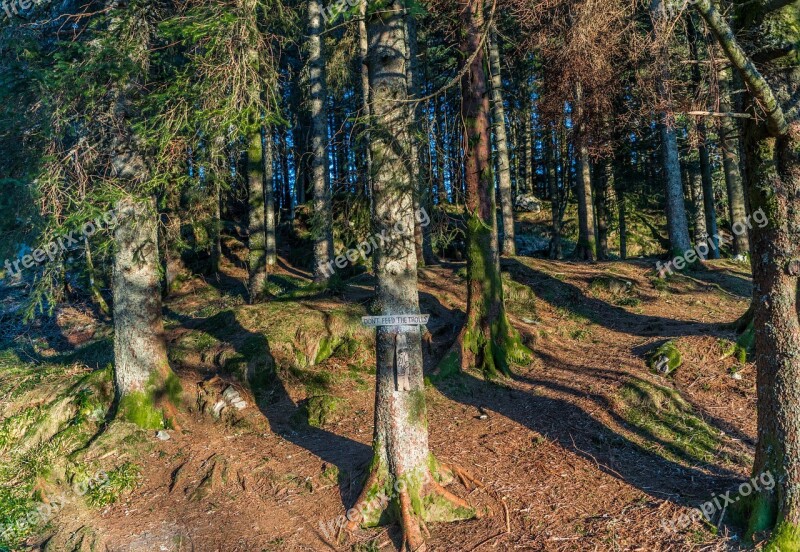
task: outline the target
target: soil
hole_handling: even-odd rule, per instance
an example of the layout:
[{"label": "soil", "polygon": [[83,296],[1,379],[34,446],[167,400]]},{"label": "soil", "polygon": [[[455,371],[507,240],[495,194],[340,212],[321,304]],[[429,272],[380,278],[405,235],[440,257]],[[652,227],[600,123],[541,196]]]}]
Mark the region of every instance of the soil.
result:
[{"label": "soil", "polygon": [[[436,365],[458,334],[465,306],[465,283],[459,275],[462,264],[445,264],[420,271],[421,312],[432,314],[426,344],[427,400],[431,449],[440,461],[464,467],[484,485],[470,490],[454,484],[452,490],[486,513],[480,519],[450,524],[430,524],[429,549],[446,551],[499,550],[723,550],[735,547],[738,538],[728,525],[698,521],[672,532],[668,525],[700,504],[736,486],[748,476],[756,429],[754,367],[724,355],[725,341],[736,339],[730,325],[747,310],[751,288],[746,268],[732,262],[718,261],[706,272],[654,281],[653,259],[591,264],[520,258],[503,260],[508,302],[512,320],[536,355],[529,366],[514,366],[512,379],[487,383],[475,374],[436,379]],[[163,442],[153,434],[134,461],[141,467],[141,484],[116,503],[97,511],[64,513],[54,525],[69,533],[89,524],[109,551],[183,550],[210,551],[392,550],[401,543],[396,525],[360,531],[348,540],[323,531],[354,504],[371,456],[374,380],[368,367],[354,376],[353,362],[335,356],[312,368],[334,375],[329,393],[346,401],[343,414],[317,427],[297,423],[297,414],[310,392],[282,368],[278,344],[270,342],[282,378],[270,400],[257,407],[247,389],[226,376],[245,398],[248,407],[218,421],[194,408],[199,383],[213,376],[213,364],[190,355],[173,365],[182,381],[188,408],[177,413],[177,429]],[[168,313],[194,313],[167,325],[171,345],[210,318],[201,314],[213,287],[220,298],[242,296],[243,269],[227,262],[221,279],[193,277],[164,305]],[[328,313],[352,304],[364,309],[370,298],[369,276],[356,278],[341,294],[303,298],[302,308]],[[683,355],[682,364],[669,378],[654,373],[646,365],[647,352],[672,339]],[[632,388],[673,390],[686,409],[673,411],[656,396],[654,412],[630,400]],[[713,435],[713,445],[698,445],[703,430],[664,432],[664,425],[675,422],[670,413],[699,420]],[[235,349],[255,330],[244,325],[226,329],[225,346]],[[303,280],[310,276],[281,258],[277,274]],[[296,324],[297,317],[255,321],[266,324]],[[683,435],[685,446],[669,442],[672,435]],[[632,418],[632,409],[653,414]],[[302,307],[286,301],[287,313]],[[239,300],[236,309],[256,309]]]}]

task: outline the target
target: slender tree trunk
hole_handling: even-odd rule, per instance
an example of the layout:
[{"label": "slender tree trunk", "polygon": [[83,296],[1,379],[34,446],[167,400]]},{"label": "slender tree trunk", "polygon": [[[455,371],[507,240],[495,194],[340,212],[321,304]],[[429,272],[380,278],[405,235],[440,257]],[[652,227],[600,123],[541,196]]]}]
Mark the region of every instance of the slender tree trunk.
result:
[{"label": "slender tree trunk", "polygon": [[466,192],[467,228],[467,320],[453,349],[442,362],[442,369],[450,371],[457,367],[463,370],[473,367],[483,372],[487,378],[510,373],[509,366],[510,362],[529,362],[531,353],[522,343],[517,332],[510,323],[505,311],[502,282],[493,242],[493,227],[496,222],[496,211],[494,201],[494,181],[491,169],[489,103],[483,51],[480,45],[483,26],[483,5],[481,0],[460,0],[459,5],[462,23],[461,53],[464,59],[474,58],[462,79],[462,106],[464,165]]},{"label": "slender tree trunk", "polygon": [[[348,514],[348,529],[354,529],[358,524],[371,525],[378,522],[383,511],[399,514],[404,542],[411,551],[426,550],[422,528],[425,522],[471,518],[475,514],[467,503],[448,492],[437,482],[438,478],[452,476],[451,471],[437,464],[429,451],[420,326],[406,326],[378,326],[376,341],[376,393],[372,467],[364,488],[355,506]],[[376,305],[380,305],[380,315],[418,315],[417,263],[414,240],[415,217],[413,213],[415,185],[408,158],[411,153],[408,124],[410,111],[404,102],[407,98],[407,84],[405,76],[406,51],[403,2],[391,0],[381,4],[380,13],[368,13],[370,49],[369,64],[373,103],[372,150],[375,167],[373,182],[373,224],[376,231],[384,231],[392,236],[391,243],[381,244],[376,252]],[[426,506],[437,494],[436,509]]]},{"label": "slender tree trunk", "polygon": [[248,210],[248,241],[249,255],[248,259],[249,277],[249,291],[251,303],[255,303],[262,298],[267,279],[266,246],[266,225],[267,227],[265,204],[265,176],[263,168],[265,164],[263,142],[264,144],[264,131],[263,126],[260,131],[251,135],[247,152]]},{"label": "slender tree trunk", "polygon": [[[696,120],[696,128],[698,139],[698,152],[702,187],[703,209],[705,220],[705,225],[708,236],[709,256],[717,260],[720,256],[719,250],[717,222],[715,209],[712,174],[707,142],[707,135],[705,121],[699,116]],[[691,66],[693,85],[696,97],[698,96],[701,82],[699,43],[701,39],[696,27],[692,13],[687,18],[687,24],[688,40],[691,59],[696,62]]]},{"label": "slender tree trunk", "polygon": [[613,172],[609,161],[601,166],[595,165],[595,171],[600,173],[595,179],[597,186],[597,193],[595,197],[595,207],[597,223],[597,256],[598,260],[609,260],[608,235],[608,206],[610,202],[609,191],[613,182]]},{"label": "slender tree trunk", "polygon": [[[411,109],[411,164],[416,192],[414,196],[414,213],[420,213],[421,209],[429,209],[431,204],[425,179],[422,176],[420,138],[422,134],[419,113],[419,105],[414,103]],[[407,59],[407,73],[408,89],[412,98],[419,98],[421,89],[420,74],[418,59],[417,24],[413,15],[409,12],[406,17]],[[420,266],[436,263],[431,244],[430,227],[422,227],[418,221],[415,225],[415,242],[417,249],[417,258]],[[419,220],[425,220],[421,216]]]},{"label": "slender tree trunk", "polygon": [[704,192],[698,162],[687,162],[687,177],[690,184],[692,203],[692,213],[694,232],[694,239],[695,243],[699,244],[707,241],[708,234],[704,209]]},{"label": "slender tree trunk", "polygon": [[559,187],[559,181],[556,169],[553,153],[555,148],[553,142],[556,133],[551,129],[549,129],[546,135],[547,139],[544,148],[546,167],[550,189],[551,209],[552,233],[549,245],[549,257],[552,259],[562,259],[563,255],[561,237],[562,213],[561,199],[564,193]]},{"label": "slender tree trunk", "polygon": [[363,193],[371,198],[372,188],[371,182],[372,174],[372,163],[370,147],[369,122],[371,112],[370,99],[369,69],[367,64],[368,54],[368,37],[366,23],[367,6],[368,0],[359,0],[358,39],[359,48],[358,52],[360,73],[360,93],[361,105],[360,120],[364,123],[359,126],[360,132],[358,139],[360,146],[361,162],[361,178],[363,185]]},{"label": "slender tree trunk", "polygon": [[523,102],[524,108],[522,113],[524,118],[522,128],[523,134],[524,174],[522,175],[523,185],[520,191],[525,194],[531,194],[533,190],[533,150],[532,135],[533,131],[532,126],[532,101],[528,84],[526,79],[522,86],[522,90],[524,94]]},{"label": "slender tree trunk", "polygon": [[672,104],[670,83],[671,79],[669,64],[670,58],[665,36],[666,27],[670,22],[670,17],[662,0],[650,0],[650,16],[656,32],[656,40],[661,41],[656,61],[661,68],[655,73],[656,87],[659,96],[665,104],[659,115],[658,127],[660,133],[662,162],[666,191],[666,209],[669,237],[673,255],[682,255],[691,248],[680,171],[680,165]]},{"label": "slender tree trunk", "polygon": [[328,123],[325,63],[322,51],[322,2],[318,0],[308,0],[309,35],[307,40],[308,54],[311,117],[313,130],[311,140],[311,166],[313,193],[313,209],[312,222],[314,245],[314,280],[318,283],[326,283],[331,275],[329,264],[333,256],[331,194],[329,181],[327,143],[328,139],[327,127]]},{"label": "slender tree trunk", "polygon": [[161,428],[164,424],[164,416],[161,408],[163,398],[174,399],[180,385],[169,367],[162,319],[157,226],[158,216],[155,199],[151,197],[142,202],[126,197],[117,204],[117,224],[114,237],[116,246],[112,281],[114,324],[115,380],[120,415],[145,428]]},{"label": "slender tree trunk", "polygon": [[273,152],[272,133],[269,128],[266,129],[263,153],[264,165],[265,205],[265,233],[266,235],[265,260],[268,273],[271,272],[277,261],[276,226],[276,204],[275,184],[273,162]]},{"label": "slender tree trunk", "polygon": [[593,199],[592,182],[588,149],[585,130],[582,90],[580,82],[575,83],[575,110],[578,142],[575,147],[579,153],[577,159],[577,188],[579,231],[578,241],[573,257],[579,260],[593,261],[596,257],[596,251],[597,245],[595,237],[596,232],[593,205]]},{"label": "slender tree trunk", "polygon": [[626,181],[629,173],[627,171],[628,163],[624,163],[619,171],[616,171],[614,181],[617,198],[617,204],[619,228],[620,258],[623,260],[627,259],[627,224],[626,201]]},{"label": "slender tree trunk", "polygon": [[501,251],[503,255],[512,256],[516,255],[513,200],[511,185],[510,167],[503,100],[501,66],[498,40],[496,30],[492,29],[489,45],[491,76],[492,103],[494,124],[494,134],[496,143],[500,198],[503,227],[503,239]]},{"label": "slender tree trunk", "polygon": [[[742,176],[739,165],[739,126],[733,118],[727,117],[721,117],[719,123],[720,144],[722,149],[723,167],[725,177],[728,199],[731,228],[746,229],[745,223],[747,215]],[[733,251],[735,256],[750,256],[750,250],[748,230],[740,232],[733,232]],[[720,74],[720,110],[724,112],[732,111],[731,93],[729,76]]]}]

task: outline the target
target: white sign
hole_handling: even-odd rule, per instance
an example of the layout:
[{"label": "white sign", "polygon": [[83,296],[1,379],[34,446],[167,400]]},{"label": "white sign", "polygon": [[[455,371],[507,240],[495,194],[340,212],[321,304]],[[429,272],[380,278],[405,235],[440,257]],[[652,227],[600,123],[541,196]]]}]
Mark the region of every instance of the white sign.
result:
[{"label": "white sign", "polygon": [[388,315],[386,316],[372,316],[362,317],[362,323],[366,326],[370,327],[385,326],[405,326],[424,325],[428,322],[430,315]]}]

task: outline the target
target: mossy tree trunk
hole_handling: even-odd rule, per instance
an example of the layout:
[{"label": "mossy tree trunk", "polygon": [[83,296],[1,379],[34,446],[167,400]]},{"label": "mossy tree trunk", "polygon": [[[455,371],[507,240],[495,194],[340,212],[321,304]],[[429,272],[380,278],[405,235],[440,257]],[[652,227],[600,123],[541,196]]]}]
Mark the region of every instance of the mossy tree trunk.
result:
[{"label": "mossy tree trunk", "polygon": [[[374,457],[365,486],[353,509],[348,511],[348,530],[377,524],[384,512],[396,513],[402,526],[404,543],[410,551],[426,550],[423,534],[426,522],[463,519],[475,516],[468,504],[444,489],[440,483],[451,476],[451,471],[439,465],[429,451],[420,326],[382,326],[377,328],[375,426],[373,441]],[[375,304],[380,315],[419,314],[414,204],[415,183],[409,158],[413,151],[410,145],[408,95],[406,75],[407,51],[404,2],[393,0],[380,5],[380,11],[368,12],[369,68],[372,97],[371,147],[373,163],[373,230],[391,235],[391,239],[379,246],[375,254],[377,282]]]},{"label": "mossy tree trunk", "polygon": [[248,206],[248,240],[249,254],[248,258],[249,278],[249,291],[251,304],[262,298],[267,278],[266,247],[266,214],[265,205],[263,143],[264,138],[262,130],[251,135],[247,152]]},{"label": "mossy tree trunk", "polygon": [[497,165],[503,228],[503,240],[501,249],[502,255],[516,256],[513,200],[512,193],[510,167],[503,98],[500,52],[496,30],[492,29],[489,46],[491,77],[491,85],[494,133],[497,152]]},{"label": "mossy tree trunk", "polygon": [[327,267],[333,255],[332,215],[328,163],[328,133],[327,92],[325,70],[325,60],[322,47],[322,2],[318,0],[308,0],[309,35],[306,44],[308,49],[309,93],[312,129],[311,136],[311,175],[313,194],[312,230],[314,242],[314,280],[318,283],[326,283],[331,275]]},{"label": "mossy tree trunk", "polygon": [[732,28],[709,0],[699,0],[695,5],[747,86],[751,99],[747,110],[760,117],[748,119],[744,127],[744,154],[746,158],[746,188],[753,214],[763,209],[767,220],[766,225],[754,224],[751,241],[754,289],[753,313],[754,319],[757,384],[758,438],[753,474],[770,472],[775,482],[774,489],[762,488],[745,502],[744,509],[749,520],[747,535],[761,539],[766,535],[770,538],[764,549],[775,551],[800,550],[800,385],[800,324],[798,299],[800,270],[800,211],[796,208],[800,194],[800,115],[795,107],[797,90],[800,85],[800,25],[800,6],[786,2],[752,2],[736,14],[742,36],[757,40],[748,47],[754,49],[770,44],[773,54],[757,67],[739,43]]},{"label": "mossy tree trunk", "polygon": [[176,379],[169,366],[163,328],[157,231],[158,216],[155,199],[137,200],[128,196],[118,202],[114,261],[112,282],[113,294],[115,381],[120,415],[146,428],[163,428],[164,418],[161,408],[165,399],[174,400],[177,388]]},{"label": "mossy tree trunk", "polygon": [[467,217],[467,315],[465,324],[453,349],[444,360],[445,365],[457,363],[460,369],[476,368],[489,378],[510,373],[509,366],[511,362],[527,362],[530,358],[530,352],[521,342],[519,335],[509,322],[505,309],[502,283],[492,229],[496,222],[493,175],[491,170],[490,143],[489,103],[483,53],[480,44],[484,23],[482,3],[478,0],[464,0],[459,3],[462,23],[461,51],[464,60],[478,52],[462,79],[462,118],[465,135],[463,141]]}]

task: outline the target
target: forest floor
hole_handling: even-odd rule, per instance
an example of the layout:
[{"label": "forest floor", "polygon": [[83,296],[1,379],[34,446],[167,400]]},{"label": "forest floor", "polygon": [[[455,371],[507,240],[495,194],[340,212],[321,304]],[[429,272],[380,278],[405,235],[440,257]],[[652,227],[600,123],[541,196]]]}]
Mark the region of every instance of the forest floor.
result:
[{"label": "forest floor", "polygon": [[[430,550],[720,550],[736,548],[737,537],[716,511],[710,523],[700,520],[675,530],[670,524],[694,508],[746,480],[754,447],[755,419],[755,369],[729,355],[735,332],[728,326],[747,310],[751,287],[747,266],[727,261],[712,262],[706,272],[655,279],[653,259],[587,264],[519,257],[502,261],[511,319],[535,354],[531,365],[514,367],[511,379],[488,383],[475,374],[436,378],[436,366],[459,332],[466,301],[463,263],[448,263],[420,270],[421,311],[432,315],[424,345],[430,446],[437,459],[466,468],[484,484],[475,490],[453,484],[453,490],[487,513],[480,520],[430,525]],[[0,458],[0,483],[36,491],[41,501],[76,473],[102,469],[111,474],[111,490],[72,501],[24,535],[29,546],[55,550],[169,551],[392,550],[400,538],[396,525],[361,531],[350,540],[336,541],[336,519],[354,504],[371,454],[374,392],[374,334],[359,324],[372,294],[369,274],[350,279],[335,295],[308,287],[308,274],[282,260],[272,282],[273,300],[247,306],[239,245],[231,239],[220,278],[186,277],[164,305],[171,364],[182,380],[185,407],[178,411],[167,441],[117,421],[61,448],[59,437],[76,419],[81,405],[53,407],[57,391],[84,381],[108,359],[109,329],[89,313],[74,309],[54,318],[65,353],[50,339],[24,335],[0,355]],[[645,365],[647,353],[671,339],[682,354],[683,363],[669,378],[654,373]],[[248,403],[242,411],[227,405],[216,420],[209,407],[230,384]],[[50,467],[29,470],[31,458],[53,450]],[[11,518],[9,497],[0,491],[0,521]],[[32,407],[56,421],[21,415]],[[14,503],[22,513],[31,504]],[[95,386],[102,401],[103,382]]]}]

